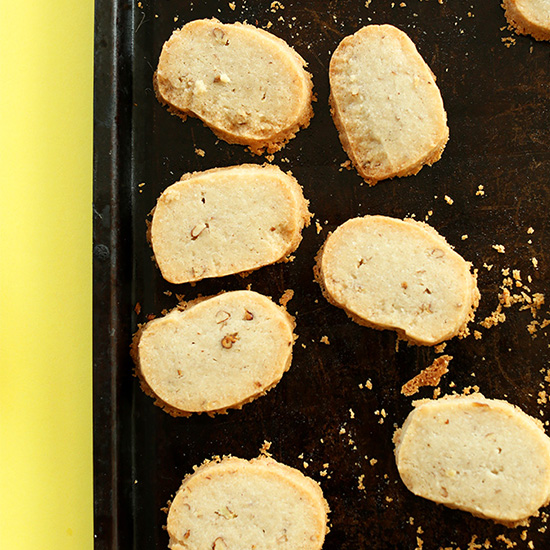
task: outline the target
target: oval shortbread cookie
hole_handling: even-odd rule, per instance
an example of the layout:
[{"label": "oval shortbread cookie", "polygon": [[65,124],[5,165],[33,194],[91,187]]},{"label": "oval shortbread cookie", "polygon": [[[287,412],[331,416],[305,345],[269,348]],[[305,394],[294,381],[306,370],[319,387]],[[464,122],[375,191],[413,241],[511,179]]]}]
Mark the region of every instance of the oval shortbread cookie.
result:
[{"label": "oval shortbread cookie", "polygon": [[241,548],[296,550],[318,550],[322,547],[327,529],[328,506],[318,484],[297,470],[265,456],[249,461],[237,458],[225,458],[218,462],[209,462],[201,466],[192,474],[185,478],[169,508],[167,523],[170,550],[227,550]]},{"label": "oval shortbread cookie", "polygon": [[539,508],[548,504],[550,497],[550,439],[544,432],[540,423],[506,401],[487,399],[478,394],[420,402],[407,418],[402,429],[397,431],[394,439],[396,444],[395,455],[400,476],[408,489],[417,495],[433,501],[502,523],[513,525],[537,513]]},{"label": "oval shortbread cookie", "polygon": [[246,23],[223,24],[214,19],[192,21],[173,33],[170,39],[164,44],[155,76],[155,87],[159,100],[180,116],[190,115],[201,119],[219,137],[227,142],[247,145],[254,153],[274,152],[282,148],[301,127],[307,126],[312,115],[312,76],[304,70],[305,62],[284,40]]},{"label": "oval shortbread cookie", "polygon": [[331,59],[329,76],[331,89],[330,100],[334,122],[338,130],[343,147],[361,176],[371,185],[386,178],[399,177],[417,173],[425,164],[430,165],[439,160],[448,138],[448,130],[443,102],[433,74],[418,52],[414,44],[405,33],[390,25],[369,25],[343,40],[336,49]]},{"label": "oval shortbread cookie", "polygon": [[233,291],[190,303],[183,311],[175,309],[163,317],[152,320],[140,329],[134,338],[132,353],[143,388],[150,395],[157,398],[156,404],[175,416],[199,412],[214,413],[241,406],[264,394],[276,384],[291,365],[294,321],[286,311],[263,295],[250,291]]},{"label": "oval shortbread cookie", "polygon": [[550,40],[550,0],[503,0],[502,5],[505,10],[506,19],[515,30],[520,34],[528,34],[532,36],[537,40]]},{"label": "oval shortbread cookie", "polygon": [[434,345],[465,332],[467,323],[472,319],[479,300],[476,278],[470,271],[471,264],[455,253],[442,236],[426,224],[410,220],[400,220],[382,216],[367,216],[349,220],[336,229],[327,239],[317,258],[316,275],[329,302],[344,309],[355,322],[374,328],[396,330],[402,338],[419,345]]},{"label": "oval shortbread cookie", "polygon": [[293,177],[270,165],[259,166],[250,164],[209,170],[185,175],[182,180],[167,188],[159,199],[154,210],[150,233],[150,238],[156,261],[164,278],[173,283],[184,283],[251,270],[283,260],[297,248],[302,238],[301,233],[304,226],[309,224],[308,202],[304,199],[301,187]]}]

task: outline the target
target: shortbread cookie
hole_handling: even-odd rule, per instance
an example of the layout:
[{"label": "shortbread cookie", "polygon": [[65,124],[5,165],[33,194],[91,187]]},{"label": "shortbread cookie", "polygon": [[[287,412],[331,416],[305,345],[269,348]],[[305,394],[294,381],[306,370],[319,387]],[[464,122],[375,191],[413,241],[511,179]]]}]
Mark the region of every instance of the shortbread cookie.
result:
[{"label": "shortbread cookie", "polygon": [[433,74],[418,52],[414,44],[405,33],[390,25],[369,25],[343,40],[336,49],[330,61],[330,102],[334,121],[344,148],[360,175],[371,185],[383,179],[416,174],[425,164],[430,165],[439,160],[448,138],[448,130],[443,102]]},{"label": "shortbread cookie", "polygon": [[237,458],[225,458],[218,462],[209,462],[201,466],[185,479],[170,505],[167,522],[167,529],[170,539],[169,546],[170,550],[226,550],[242,548],[297,550],[318,550],[322,547],[327,529],[328,506],[318,484],[295,469],[263,456],[250,461]]},{"label": "shortbread cookie", "polygon": [[181,181],[167,188],[161,196],[154,211],[150,232],[150,238],[156,261],[164,278],[173,283],[182,283],[258,269],[263,266],[284,260],[297,248],[302,238],[301,233],[304,225],[309,225],[310,214],[300,186],[294,178],[273,165],[248,165],[220,168],[184,175]]},{"label": "shortbread cookie", "polygon": [[228,142],[246,145],[255,153],[279,151],[302,127],[307,126],[312,115],[312,76],[304,70],[305,62],[284,40],[246,23],[223,24],[214,19],[193,21],[176,30],[163,47],[154,80],[158,99],[169,107],[171,111],[185,119],[186,115],[198,117],[220,138]]},{"label": "shortbread cookie", "polygon": [[175,416],[186,416],[193,412],[213,414],[231,408],[238,408],[264,394],[279,382],[284,372],[291,366],[294,321],[286,311],[263,295],[250,291],[233,291],[189,303],[185,310],[175,309],[163,317],[151,321],[142,327],[134,338],[132,353],[144,391],[156,399],[156,404]]},{"label": "shortbread cookie", "polygon": [[450,247],[443,237],[427,224],[411,220],[400,220],[382,216],[367,216],[349,220],[336,229],[327,239],[317,258],[316,275],[329,302],[344,309],[352,319],[371,328],[396,330],[401,338],[420,345],[434,345],[458,335],[465,335],[467,323],[472,319],[479,300],[476,278],[470,271],[471,264],[467,262]]},{"label": "shortbread cookie", "polygon": [[421,401],[409,415],[402,429],[397,431],[394,440],[396,444],[395,454],[398,470],[404,483],[414,494],[450,507],[467,511],[475,515],[509,525],[514,525],[537,513],[540,508],[548,504],[550,499],[550,440],[539,422],[505,401],[487,399],[478,394],[467,396],[448,397],[433,401]]},{"label": "shortbread cookie", "polygon": [[528,34],[537,40],[550,40],[550,0],[503,0],[502,5],[505,10],[506,19],[518,34]]}]

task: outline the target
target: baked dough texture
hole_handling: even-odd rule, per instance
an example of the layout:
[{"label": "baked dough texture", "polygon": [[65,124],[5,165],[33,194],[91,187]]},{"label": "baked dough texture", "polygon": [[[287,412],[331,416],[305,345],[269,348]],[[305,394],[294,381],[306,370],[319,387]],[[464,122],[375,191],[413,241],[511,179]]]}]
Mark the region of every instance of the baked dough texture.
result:
[{"label": "baked dough texture", "polygon": [[371,185],[381,180],[415,174],[425,165],[430,165],[439,160],[449,135],[443,102],[433,74],[418,52],[414,44],[405,33],[390,25],[368,25],[342,41],[331,58],[329,74],[331,91],[330,102],[333,117],[343,147],[360,175]]},{"label": "baked dough texture", "polygon": [[202,465],[192,474],[185,478],[169,508],[167,523],[167,529],[170,539],[169,546],[170,550],[226,550],[242,548],[262,550],[318,550],[322,547],[327,529],[328,506],[318,484],[295,469],[277,462],[271,458],[262,456],[250,461],[231,457]]},{"label": "baked dough texture", "polygon": [[471,264],[467,262],[429,225],[408,219],[402,220],[378,215],[352,219],[339,226],[327,239],[317,257],[316,276],[328,301],[344,310],[356,322],[373,328],[396,330],[401,338],[419,345],[434,345],[458,335],[464,335],[479,301],[476,276],[470,272]]},{"label": "baked dough texture", "polygon": [[301,231],[309,223],[311,215],[299,184],[292,176],[271,165],[246,164],[183,175],[182,180],[167,188],[160,197],[154,210],[149,235],[156,261],[164,278],[173,283],[182,283],[254,270],[266,265],[285,260],[298,246],[302,239]]},{"label": "baked dough texture", "polygon": [[279,382],[284,373],[290,367],[292,356],[294,320],[285,310],[265,296],[252,291],[243,290],[230,292],[190,302],[184,310],[177,309],[142,326],[135,336],[132,348],[132,355],[136,364],[136,372],[146,393],[156,398],[156,403],[174,416],[187,416],[192,412],[213,414],[223,412],[230,408],[238,408],[264,394]]},{"label": "baked dough texture", "polygon": [[279,151],[302,127],[307,127],[312,116],[312,76],[304,70],[307,63],[286,42],[270,33],[247,24],[223,24],[214,19],[191,21],[175,32],[163,46],[154,80],[158,100],[168,106],[171,111],[185,119],[187,115],[198,117],[220,138],[230,143],[247,145],[255,153]]},{"label": "baked dough texture", "polygon": [[529,34],[538,41],[550,40],[550,0],[503,0],[502,6],[505,10],[506,19],[518,34]]},{"label": "baked dough texture", "polygon": [[400,476],[408,489],[418,496],[498,522],[513,526],[536,514],[541,507],[547,505],[550,499],[550,439],[544,432],[541,423],[506,401],[487,399],[479,393],[468,396],[458,396],[420,402],[407,418],[402,428],[394,436],[396,461]]}]

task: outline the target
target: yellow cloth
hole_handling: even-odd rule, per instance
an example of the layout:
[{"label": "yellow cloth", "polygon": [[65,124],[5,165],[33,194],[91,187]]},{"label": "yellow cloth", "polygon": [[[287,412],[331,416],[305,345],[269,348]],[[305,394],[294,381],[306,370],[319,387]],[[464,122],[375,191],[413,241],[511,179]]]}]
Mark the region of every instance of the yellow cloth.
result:
[{"label": "yellow cloth", "polygon": [[93,0],[51,0],[44,2],[29,0],[0,0],[0,495],[0,548],[7,550],[93,549],[92,461],[92,348],[91,344],[92,234]]}]

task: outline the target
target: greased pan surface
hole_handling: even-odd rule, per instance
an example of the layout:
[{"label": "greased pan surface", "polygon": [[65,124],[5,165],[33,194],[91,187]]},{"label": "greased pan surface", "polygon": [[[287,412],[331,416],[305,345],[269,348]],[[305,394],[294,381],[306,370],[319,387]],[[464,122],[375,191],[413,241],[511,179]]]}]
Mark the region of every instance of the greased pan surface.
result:
[{"label": "greased pan surface", "polygon": [[[518,304],[503,309],[507,320],[487,330],[479,322],[495,311],[507,268],[515,291],[529,296],[549,292],[550,122],[550,45],[509,32],[499,0],[372,2],[333,1],[125,2],[96,1],[94,204],[94,407],[95,549],[164,549],[168,542],[163,509],[193,466],[214,455],[256,456],[266,440],[274,457],[320,481],[333,513],[325,550],[467,548],[472,541],[505,549],[507,540],[517,548],[547,548],[550,544],[545,514],[532,520],[529,528],[510,529],[413,497],[400,481],[393,456],[392,434],[410,412],[414,398],[433,397],[433,388],[422,388],[412,399],[399,393],[403,384],[433,362],[436,349],[396,344],[395,333],[371,330],[353,323],[342,311],[328,304],[313,279],[314,257],[330,231],[351,217],[370,213],[426,220],[479,270],[480,305],[472,328],[482,336],[450,341],[444,351],[454,357],[440,385],[443,394],[476,385],[487,397],[507,399],[544,423],[550,419],[543,391],[548,391],[549,330],[531,324],[532,312]],[[308,62],[317,98],[310,127],[301,131],[272,161],[298,178],[315,216],[291,262],[262,268],[246,277],[232,276],[177,286],[164,281],[152,260],[146,237],[146,219],[161,192],[187,172],[263,160],[240,146],[224,143],[194,118],[184,122],[169,113],[155,98],[152,80],[162,45],[176,28],[193,19],[206,17],[253,23],[286,40]],[[137,324],[176,305],[180,294],[186,299],[249,287],[278,300],[287,288],[295,291],[287,310],[296,317],[298,338],[291,369],[271,392],[240,410],[214,417],[172,418],[141,391],[128,351]],[[340,40],[370,22],[393,24],[408,34],[436,76],[448,116],[450,139],[440,161],[410,177],[367,186],[353,170],[341,166],[347,161],[328,109],[328,63]],[[540,306],[536,321],[550,318],[547,305]]]}]

